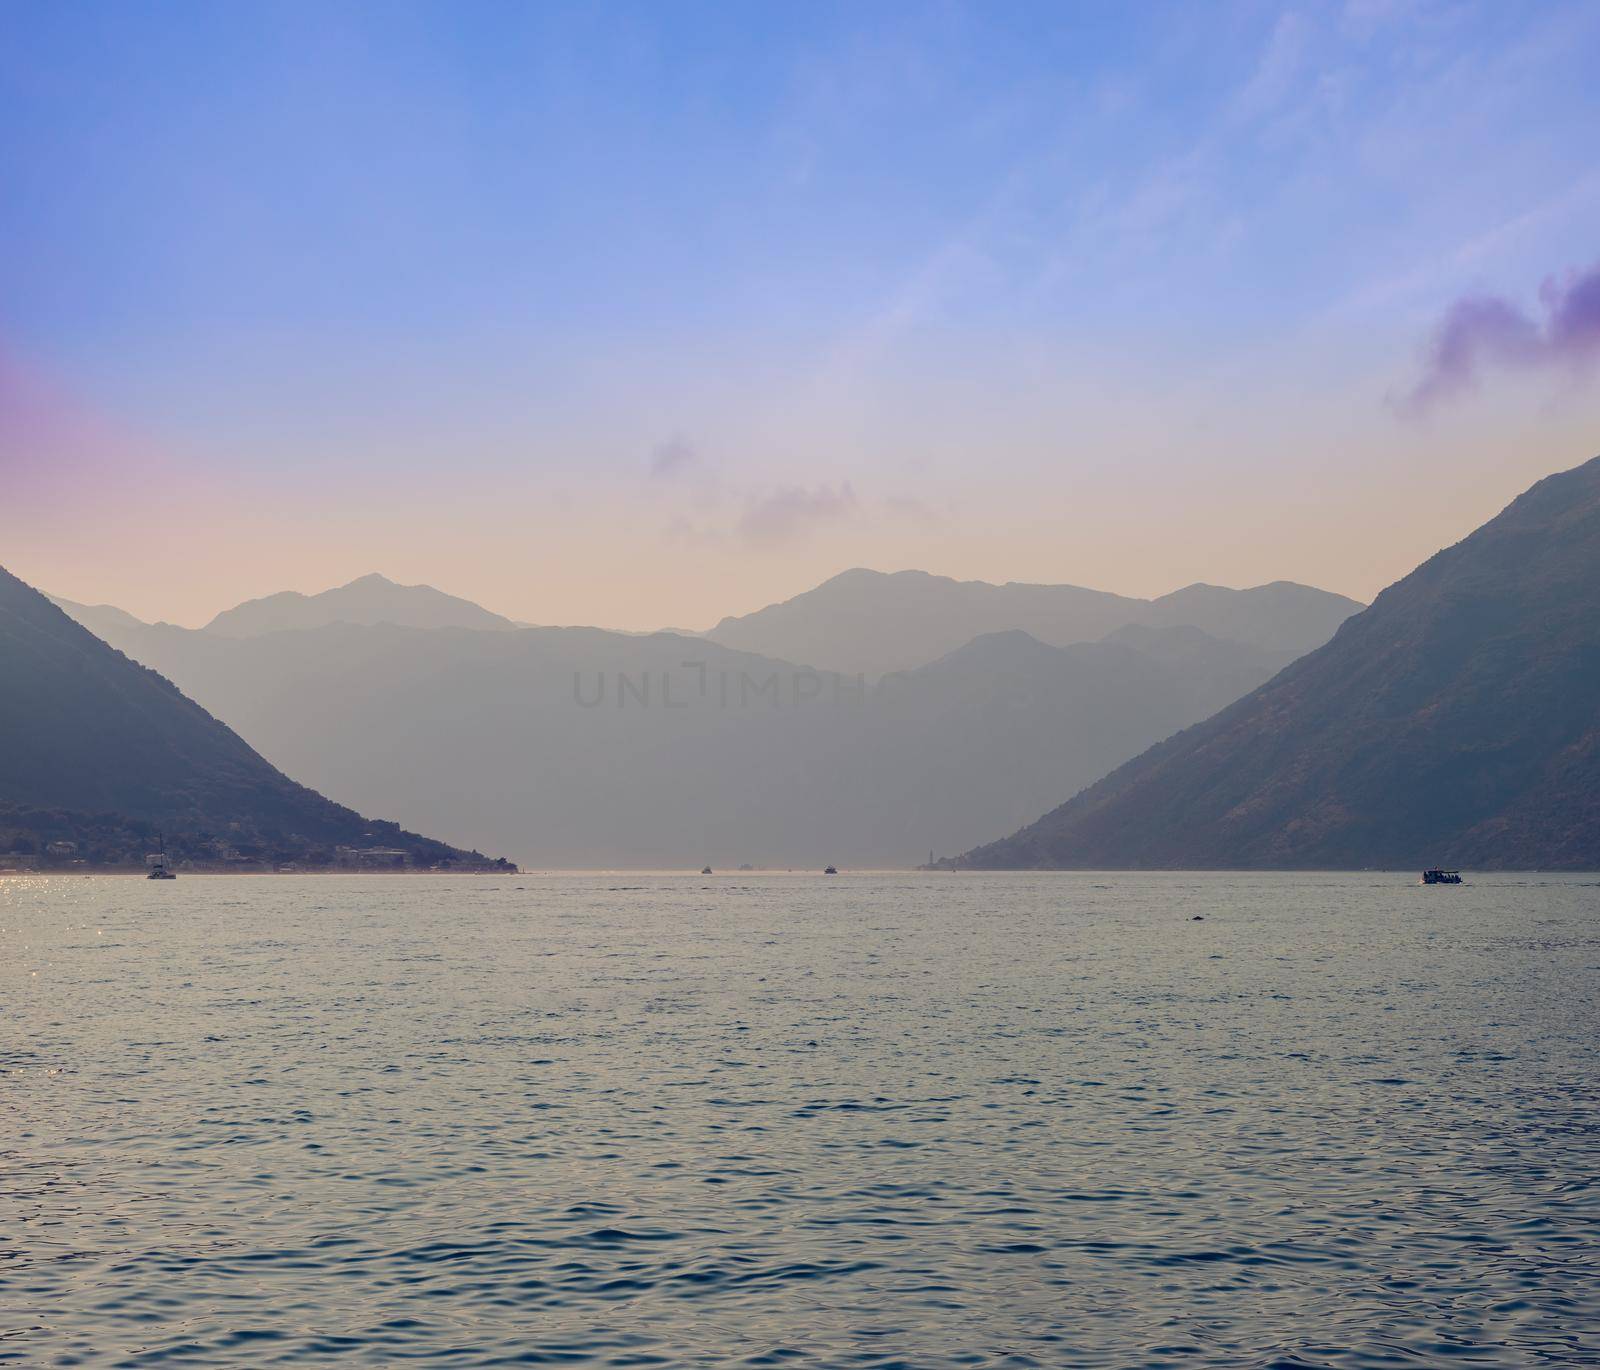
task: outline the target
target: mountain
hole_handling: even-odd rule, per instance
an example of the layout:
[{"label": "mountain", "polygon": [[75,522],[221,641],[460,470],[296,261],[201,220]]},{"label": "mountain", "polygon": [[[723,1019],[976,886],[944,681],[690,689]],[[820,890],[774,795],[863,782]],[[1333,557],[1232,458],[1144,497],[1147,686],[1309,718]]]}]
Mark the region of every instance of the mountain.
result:
[{"label": "mountain", "polygon": [[1095,640],[1130,623],[1148,627],[1193,626],[1214,636],[1296,656],[1325,642],[1344,619],[1361,608],[1356,600],[1284,581],[1241,591],[1199,584],[1152,601],[1070,586],[962,582],[913,570],[889,574],[859,568],[847,571],[796,597],[745,616],[724,618],[705,636],[723,646],[849,674],[863,673],[870,678],[922,666],[978,636],[1017,629],[1053,646]]},{"label": "mountain", "polygon": [[173,854],[203,859],[223,848],[268,860],[332,859],[334,846],[387,847],[407,850],[413,863],[461,862],[487,866],[485,859],[368,819],[288,779],[167,680],[102,642],[35,590],[0,569],[0,826],[13,850],[28,846],[31,829],[58,833],[94,829],[118,843],[116,860],[140,859],[153,827],[165,831]]},{"label": "mountain", "polygon": [[162,625],[117,634],[114,644],[170,676],[289,772],[362,805],[377,805],[427,832],[466,834],[539,865],[912,865],[929,853],[1001,835],[1157,740],[1205,716],[1274,674],[1282,655],[1215,639],[1193,628],[1126,630],[1125,639],[1052,647],[1018,631],[980,637],[937,661],[872,686],[674,634],[630,635],[575,627],[489,632],[334,624],[244,639]]},{"label": "mountain", "polygon": [[109,635],[141,630],[150,626],[130,613],[111,605],[83,605],[58,596],[45,595],[48,600],[62,610],[71,618],[99,637],[105,638]]},{"label": "mountain", "polygon": [[1213,636],[1290,654],[1291,659],[1324,644],[1342,622],[1365,606],[1350,598],[1292,582],[1278,581],[1241,590],[1197,583],[1151,601],[1146,617],[1130,621],[1155,626],[1195,626]]},{"label": "mountain", "polygon": [[1370,608],[1345,622],[1331,641],[1214,717],[1152,748],[1012,837],[977,849],[950,864],[981,868],[1422,867],[1600,869],[1600,458],[1539,482],[1488,523],[1383,592]]},{"label": "mountain", "polygon": [[220,613],[207,626],[208,631],[231,637],[247,637],[280,631],[316,628],[339,622],[363,625],[386,623],[415,628],[461,628],[507,630],[518,625],[473,603],[426,586],[401,586],[377,574],[369,574],[345,585],[309,596],[291,590],[248,601]]}]

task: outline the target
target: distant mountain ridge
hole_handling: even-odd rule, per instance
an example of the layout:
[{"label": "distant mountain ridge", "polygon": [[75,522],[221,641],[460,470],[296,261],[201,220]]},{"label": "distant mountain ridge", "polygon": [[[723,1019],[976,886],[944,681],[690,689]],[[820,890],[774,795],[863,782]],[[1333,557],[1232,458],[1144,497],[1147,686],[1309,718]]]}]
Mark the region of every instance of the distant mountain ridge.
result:
[{"label": "distant mountain ridge", "polygon": [[918,571],[885,573],[859,568],[845,572],[798,596],[745,616],[724,618],[705,637],[726,647],[803,663],[816,668],[875,676],[922,666],[980,635],[1017,629],[1056,647],[1098,639],[1128,625],[1151,627],[1193,626],[1217,637],[1293,657],[1322,644],[1360,604],[1345,597],[1286,581],[1240,590],[1197,584],[1151,601],[1073,586],[959,581]]},{"label": "distant mountain ridge", "polygon": [[45,598],[62,610],[71,618],[96,635],[104,638],[109,633],[135,631],[151,626],[122,609],[107,604],[91,605],[80,604],[58,596],[46,594]]},{"label": "distant mountain ridge", "polygon": [[311,596],[288,590],[248,601],[218,614],[205,626],[207,631],[231,637],[257,636],[264,633],[315,628],[339,622],[363,625],[390,623],[404,627],[509,630],[519,625],[474,603],[424,585],[404,586],[373,572],[346,584]]},{"label": "distant mountain ridge", "polygon": [[1416,867],[1435,863],[1470,868],[1600,869],[1600,458],[1536,483],[1501,514],[1388,589],[1324,645],[1215,716],[1155,746],[1009,838],[977,848],[949,864],[975,868]]},{"label": "distant mountain ridge", "polygon": [[116,634],[114,644],[170,676],[287,770],[361,805],[379,806],[427,832],[462,833],[540,865],[917,864],[934,848],[1002,834],[1044,807],[1065,788],[1086,783],[1164,735],[1207,714],[1275,673],[1281,658],[1188,629],[1141,629],[1129,639],[1053,647],[1017,631],[979,638],[938,660],[863,691],[790,664],[671,634],[625,635],[597,629],[546,628],[499,632],[333,624],[240,639],[163,624]]},{"label": "distant mountain ridge", "polygon": [[217,845],[260,852],[261,860],[303,860],[341,845],[386,847],[407,852],[417,863],[493,864],[481,857],[364,817],[289,779],[166,679],[98,639],[38,592],[0,568],[0,827],[12,851],[33,824],[47,823],[52,831],[97,830],[125,846],[154,826],[165,832],[176,856],[214,854]]},{"label": "distant mountain ridge", "polygon": [[[806,665],[694,636],[522,627],[451,604],[447,626],[431,626],[434,599],[374,576],[319,596],[272,596],[218,617],[235,632],[144,624],[113,609],[73,607],[116,648],[164,673],[291,774],[425,831],[491,845],[545,865],[921,863],[931,847],[949,850],[1001,835],[1171,732],[1201,719],[1269,678],[1298,652],[1276,644],[1322,630],[1347,602],[1293,585],[1241,592],[1198,586],[1154,602],[1061,587],[966,587],[937,577],[856,573],[868,586],[931,591],[939,633],[920,639],[932,656],[829,703],[721,704],[701,692],[701,680],[742,677],[832,692]],[[943,651],[950,586],[980,602],[967,622],[982,629]],[[1052,643],[1007,622],[1018,605],[1067,641]],[[622,680],[655,690],[647,711],[618,702]],[[581,708],[573,698],[600,681],[612,691],[603,709]],[[1224,640],[1184,620],[1195,616],[1222,623],[1236,637]],[[1106,623],[1097,640],[1077,636]]]}]

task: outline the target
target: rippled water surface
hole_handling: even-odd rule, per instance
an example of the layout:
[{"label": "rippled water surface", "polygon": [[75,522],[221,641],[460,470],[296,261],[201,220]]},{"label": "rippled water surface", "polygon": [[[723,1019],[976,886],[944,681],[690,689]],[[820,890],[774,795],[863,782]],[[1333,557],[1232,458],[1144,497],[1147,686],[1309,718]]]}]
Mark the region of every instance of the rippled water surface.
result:
[{"label": "rippled water surface", "polygon": [[1595,1365],[1600,1362],[1600,1145],[1595,1064],[1600,892],[1593,878],[1478,877],[1462,888],[1418,888],[1409,876],[871,876],[523,876],[507,878],[11,878],[0,880],[0,1362],[34,1365],[1177,1366]]}]

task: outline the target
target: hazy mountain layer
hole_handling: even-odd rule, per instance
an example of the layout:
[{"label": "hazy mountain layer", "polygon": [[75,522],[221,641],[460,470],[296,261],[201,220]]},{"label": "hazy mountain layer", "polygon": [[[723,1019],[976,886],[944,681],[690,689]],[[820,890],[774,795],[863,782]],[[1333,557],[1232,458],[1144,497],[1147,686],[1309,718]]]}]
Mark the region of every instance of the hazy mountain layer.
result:
[{"label": "hazy mountain layer", "polygon": [[1272,675],[1283,656],[1213,639],[1195,629],[1129,629],[1120,640],[1052,647],[1018,632],[981,637],[934,663],[864,691],[845,680],[673,634],[633,636],[592,629],[431,630],[343,625],[243,639],[161,625],[118,633],[117,645],[169,674],[283,767],[363,806],[381,807],[412,825],[490,846],[541,865],[915,864],[930,853],[1008,832],[1065,790],[1087,783],[1159,738],[1204,716]]},{"label": "hazy mountain layer", "polygon": [[1146,752],[1011,838],[972,850],[959,864],[982,867],[1415,867],[1432,863],[1480,867],[1600,869],[1600,457],[1540,482],[1471,536],[1435,556],[1343,625],[1333,640],[1215,717]]},{"label": "hazy mountain layer", "polygon": [[1321,645],[1360,604],[1345,597],[1284,581],[1240,591],[1198,584],[1151,601],[1070,586],[962,582],[913,570],[889,574],[857,568],[840,574],[812,590],[749,615],[722,619],[706,636],[720,645],[848,673],[864,672],[870,677],[920,666],[985,633],[1020,630],[1054,646],[1098,639],[1125,625],[1197,627],[1217,637],[1294,656]]},{"label": "hazy mountain layer", "polygon": [[72,619],[102,639],[108,639],[112,635],[129,631],[135,631],[150,626],[130,613],[111,605],[83,605],[58,596],[46,594],[45,598],[62,610]]}]

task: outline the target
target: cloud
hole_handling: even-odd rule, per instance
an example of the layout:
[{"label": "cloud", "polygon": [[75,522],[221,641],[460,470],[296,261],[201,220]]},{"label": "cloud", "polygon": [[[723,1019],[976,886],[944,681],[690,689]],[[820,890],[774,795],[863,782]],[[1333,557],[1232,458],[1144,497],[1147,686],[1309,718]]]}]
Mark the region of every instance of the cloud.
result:
[{"label": "cloud", "polygon": [[681,437],[675,437],[657,445],[652,451],[649,466],[649,475],[652,480],[669,480],[681,474],[698,460],[698,455],[694,447]]},{"label": "cloud", "polygon": [[886,496],[883,502],[884,508],[893,515],[903,518],[921,522],[932,522],[938,519],[938,512],[926,501],[916,496],[897,494]]},{"label": "cloud", "polygon": [[784,487],[751,503],[739,520],[738,533],[750,542],[770,544],[788,541],[817,526],[849,516],[857,510],[858,502],[850,482],[843,482],[836,489],[821,485],[809,490],[799,486]]},{"label": "cloud", "polygon": [[1453,398],[1476,389],[1483,373],[1492,369],[1565,369],[1579,373],[1600,360],[1600,263],[1582,272],[1570,272],[1563,280],[1547,279],[1539,292],[1543,318],[1534,318],[1513,302],[1497,296],[1483,295],[1462,298],[1450,307],[1436,329],[1426,351],[1422,378],[1396,404],[1403,414],[1420,415]]},{"label": "cloud", "polygon": [[724,546],[728,540],[726,532],[718,528],[700,525],[687,516],[679,515],[668,522],[663,531],[663,536],[668,545],[701,548],[714,548]]},{"label": "cloud", "polygon": [[1302,67],[1311,34],[1309,25],[1303,17],[1292,11],[1279,16],[1250,78],[1233,98],[1229,115],[1235,123],[1248,123],[1263,117],[1279,106],[1294,90]]}]

